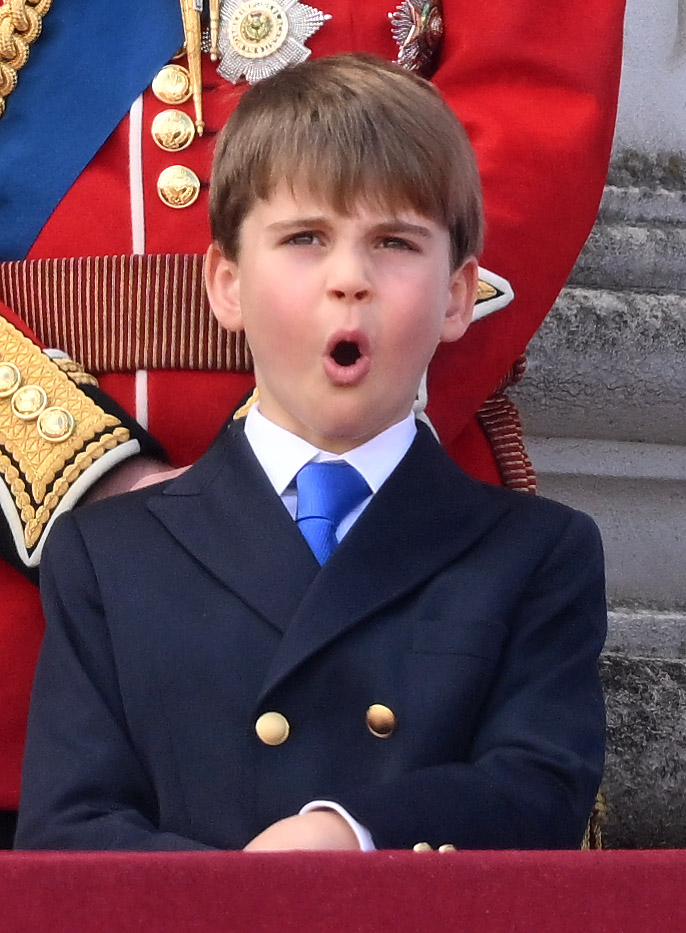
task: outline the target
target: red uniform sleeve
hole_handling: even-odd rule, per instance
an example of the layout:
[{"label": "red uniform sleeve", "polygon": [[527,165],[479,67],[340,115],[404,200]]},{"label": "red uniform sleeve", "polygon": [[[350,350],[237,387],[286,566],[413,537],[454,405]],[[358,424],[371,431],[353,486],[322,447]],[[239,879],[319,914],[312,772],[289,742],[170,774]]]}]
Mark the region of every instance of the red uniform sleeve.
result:
[{"label": "red uniform sleeve", "polygon": [[567,4],[515,3],[505,0],[466,4],[459,0],[443,0],[445,32],[440,65],[433,79],[466,128],[476,149],[483,184],[487,229],[483,265],[510,280],[516,296],[510,307],[474,324],[459,343],[440,347],[430,371],[430,415],[448,448],[467,422],[521,353],[551,307],[566,280],[595,219],[606,176],[614,128],[620,72],[624,0],[580,0]]}]

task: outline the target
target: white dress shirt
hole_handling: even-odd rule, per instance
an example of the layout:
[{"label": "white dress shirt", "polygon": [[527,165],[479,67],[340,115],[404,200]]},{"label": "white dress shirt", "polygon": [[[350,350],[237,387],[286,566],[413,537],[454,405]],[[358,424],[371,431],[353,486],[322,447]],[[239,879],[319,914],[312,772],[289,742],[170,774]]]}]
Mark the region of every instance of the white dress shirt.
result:
[{"label": "white dress shirt", "polygon": [[[295,519],[297,507],[297,497],[295,478],[300,469],[311,461],[320,462],[347,462],[364,477],[372,494],[343,518],[336,531],[337,541],[341,541],[376,493],[407,452],[416,434],[415,416],[411,411],[407,417],[360,446],[339,455],[321,450],[294,434],[270,421],[260,413],[258,405],[253,405],[246,416],[245,435],[255,455],[291,517]],[[300,814],[317,809],[332,809],[345,819],[355,834],[361,850],[370,851],[375,848],[370,832],[350,816],[345,809],[331,801],[317,800],[304,805]]]}]

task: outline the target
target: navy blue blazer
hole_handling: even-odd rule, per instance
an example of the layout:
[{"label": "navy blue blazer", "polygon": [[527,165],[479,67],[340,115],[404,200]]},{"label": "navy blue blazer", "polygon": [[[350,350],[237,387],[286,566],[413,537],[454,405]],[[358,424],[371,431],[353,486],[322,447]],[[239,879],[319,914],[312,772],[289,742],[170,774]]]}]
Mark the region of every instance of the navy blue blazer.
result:
[{"label": "navy blue blazer", "polygon": [[[606,626],[601,543],[589,517],[547,500],[474,482],[457,468],[422,425],[410,450],[322,569],[256,461],[240,425],[233,425],[195,466],[175,480],[65,514],[50,535],[41,571],[47,627],[31,705],[17,841],[21,848],[148,849],[240,848],[265,827],[315,799],[336,800],[371,831],[377,847],[404,848],[422,842],[471,848],[578,847],[601,776],[604,748],[604,710],[597,666]],[[257,718],[266,711],[278,711],[290,722],[290,736],[279,746],[265,745],[254,731]],[[397,725],[390,738],[378,738],[366,726],[366,710],[375,702],[393,709]]]}]

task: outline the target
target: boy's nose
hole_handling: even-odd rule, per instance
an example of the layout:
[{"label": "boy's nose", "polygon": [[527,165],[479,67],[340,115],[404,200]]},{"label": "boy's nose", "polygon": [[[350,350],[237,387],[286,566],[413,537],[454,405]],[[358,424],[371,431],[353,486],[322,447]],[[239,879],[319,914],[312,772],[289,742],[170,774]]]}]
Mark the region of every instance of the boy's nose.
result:
[{"label": "boy's nose", "polygon": [[369,287],[349,288],[339,287],[337,288],[330,288],[330,294],[337,299],[347,299],[351,298],[356,301],[361,301],[368,297],[370,293]]},{"label": "boy's nose", "polygon": [[356,254],[346,252],[344,256],[340,254],[333,258],[328,279],[328,292],[333,299],[358,302],[366,300],[371,294],[371,283],[365,267],[364,258]]}]

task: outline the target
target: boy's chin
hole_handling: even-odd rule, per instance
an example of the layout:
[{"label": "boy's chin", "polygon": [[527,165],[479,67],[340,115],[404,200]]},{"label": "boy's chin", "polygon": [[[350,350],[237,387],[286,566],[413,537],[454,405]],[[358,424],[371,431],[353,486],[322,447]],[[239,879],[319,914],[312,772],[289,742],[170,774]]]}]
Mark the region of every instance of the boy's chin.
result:
[{"label": "boy's chin", "polygon": [[403,420],[409,412],[405,414],[378,420],[366,420],[354,419],[347,421],[342,419],[322,425],[308,432],[309,436],[303,438],[320,449],[335,453],[344,453],[368,442],[393,425]]}]

